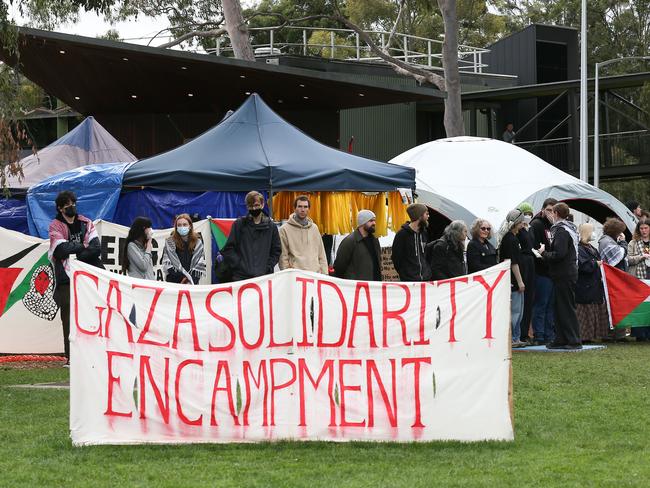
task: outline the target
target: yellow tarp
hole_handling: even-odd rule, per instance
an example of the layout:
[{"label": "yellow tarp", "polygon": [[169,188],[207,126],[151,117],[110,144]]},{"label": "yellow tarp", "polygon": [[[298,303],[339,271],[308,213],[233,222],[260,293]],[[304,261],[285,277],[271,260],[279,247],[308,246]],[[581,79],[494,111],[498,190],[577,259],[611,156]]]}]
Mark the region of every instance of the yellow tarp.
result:
[{"label": "yellow tarp", "polygon": [[356,217],[358,212],[363,209],[368,209],[373,211],[377,217],[376,228],[376,235],[381,236],[387,235],[388,226],[395,231],[407,220],[406,207],[399,192],[383,192],[367,194],[360,192],[281,192],[273,196],[273,219],[278,220],[283,220],[288,218],[294,210],[293,206],[295,198],[300,195],[309,195],[311,207],[309,215],[318,226],[321,233],[334,234],[346,234],[352,232],[356,226]]}]

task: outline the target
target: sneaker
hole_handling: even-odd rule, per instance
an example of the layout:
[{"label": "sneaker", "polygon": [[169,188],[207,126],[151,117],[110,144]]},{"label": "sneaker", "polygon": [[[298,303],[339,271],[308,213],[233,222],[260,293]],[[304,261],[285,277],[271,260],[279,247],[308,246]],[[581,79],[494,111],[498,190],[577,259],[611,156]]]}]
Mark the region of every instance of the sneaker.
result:
[{"label": "sneaker", "polygon": [[546,341],[542,340],[540,340],[534,339],[532,343],[533,346],[543,346],[547,344]]},{"label": "sneaker", "polygon": [[68,359],[63,365],[64,368],[68,368],[69,369],[70,367],[70,363]]},{"label": "sneaker", "polygon": [[512,348],[524,348],[528,345],[527,344],[526,342],[518,341],[512,343]]},{"label": "sneaker", "polygon": [[561,344],[556,342],[552,342],[547,344],[546,343],[546,348],[549,349],[565,349],[567,345],[565,344]]},{"label": "sneaker", "polygon": [[563,347],[564,349],[569,350],[580,350],[583,348],[582,344],[578,343],[579,344],[568,344]]}]

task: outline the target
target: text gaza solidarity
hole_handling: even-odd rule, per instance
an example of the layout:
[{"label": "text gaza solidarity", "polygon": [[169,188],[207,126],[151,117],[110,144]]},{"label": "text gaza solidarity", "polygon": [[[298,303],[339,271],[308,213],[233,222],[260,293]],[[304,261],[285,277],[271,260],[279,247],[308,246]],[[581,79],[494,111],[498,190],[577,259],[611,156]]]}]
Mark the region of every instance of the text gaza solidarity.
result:
[{"label": "text gaza solidarity", "polygon": [[[191,289],[166,287],[146,284],[133,284],[125,291],[126,283],[115,280],[108,281],[104,296],[98,277],[86,271],[75,271],[73,280],[74,306],[73,315],[77,333],[101,337],[109,341],[117,336],[120,342],[189,351],[225,352],[240,348],[251,350],[294,347],[354,349],[360,346],[366,349],[389,348],[395,346],[422,346],[430,344],[436,326],[424,323],[428,308],[438,308],[440,303],[427,303],[427,287],[445,287],[447,292],[445,296],[451,311],[446,342],[462,341],[456,329],[457,304],[456,295],[460,286],[468,286],[470,279],[481,284],[485,298],[485,323],[483,339],[492,339],[492,296],[505,272],[500,272],[493,283],[488,283],[482,275],[408,285],[397,283],[376,283],[381,289],[381,299],[372,298],[369,282],[356,281],[353,303],[348,303],[338,285],[331,280],[295,277],[300,289],[300,327],[293,331],[274,320],[273,280],[260,284],[251,282],[238,286],[215,286],[206,295],[205,300],[198,303],[192,299]],[[124,293],[138,293],[137,305],[147,314],[145,320],[139,319],[137,325],[131,323],[130,311],[124,309],[123,298]],[[95,287],[104,300],[100,303],[78,303],[78,287],[83,283]],[[174,317],[162,316],[158,306],[164,293],[167,301],[175,302]],[[405,315],[414,309],[418,314],[417,332],[410,338]],[[398,342],[390,342],[391,329],[397,327]],[[80,322],[81,315],[96,317],[92,323]],[[80,307],[84,307],[86,314],[80,314]],[[89,308],[95,313],[86,313]]]}]

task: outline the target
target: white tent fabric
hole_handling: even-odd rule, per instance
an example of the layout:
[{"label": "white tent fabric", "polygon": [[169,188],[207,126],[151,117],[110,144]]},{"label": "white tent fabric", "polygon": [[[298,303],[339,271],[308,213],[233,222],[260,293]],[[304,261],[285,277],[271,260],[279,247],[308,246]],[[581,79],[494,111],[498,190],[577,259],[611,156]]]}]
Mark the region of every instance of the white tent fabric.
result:
[{"label": "white tent fabric", "polygon": [[625,205],[611,195],[556,168],[524,149],[498,140],[473,137],[454,137],[430,142],[413,148],[394,158],[389,162],[416,168],[416,190],[419,202],[434,208],[451,220],[460,219],[470,224],[476,218],[485,218],[498,228],[504,220],[509,211],[525,201],[530,202],[534,209],[539,210],[544,200],[550,197],[566,202],[571,206],[598,219],[598,215],[614,214],[623,220],[631,232],[635,225],[635,218]]},{"label": "white tent fabric", "polygon": [[51,176],[86,165],[105,163],[119,163],[134,162],[137,158],[131,153],[92,117],[88,117],[71,131],[41,150],[35,155],[31,155],[21,160],[24,178],[12,177],[8,178],[8,186],[12,188],[28,188]]}]

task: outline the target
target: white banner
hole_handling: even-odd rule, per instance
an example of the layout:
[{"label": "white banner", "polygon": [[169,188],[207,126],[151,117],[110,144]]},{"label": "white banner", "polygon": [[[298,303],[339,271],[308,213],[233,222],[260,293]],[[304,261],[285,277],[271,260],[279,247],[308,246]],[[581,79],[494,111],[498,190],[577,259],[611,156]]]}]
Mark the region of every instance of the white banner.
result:
[{"label": "white banner", "polygon": [[58,308],[54,300],[54,273],[49,263],[47,254],[49,241],[27,235],[0,227],[0,353],[7,354],[40,353],[63,353],[63,333]]},{"label": "white banner", "polygon": [[[27,235],[0,227],[0,353],[8,354],[53,353],[63,353],[63,339],[60,315],[53,298],[54,288],[54,274],[47,258],[49,241]],[[95,223],[101,241],[102,251],[101,258],[107,270],[121,274],[121,251],[130,228],[100,220]],[[200,284],[211,284],[212,268],[212,238],[208,219],[194,223],[195,230],[200,233],[203,239],[206,258],[207,274],[201,279]],[[165,239],[170,235],[172,228],[159,230],[154,230],[154,239],[152,256],[157,279],[164,280],[160,264]]]},{"label": "white banner", "polygon": [[[99,220],[95,224],[101,239],[102,251],[101,256],[102,262],[107,270],[122,274],[121,260],[124,243],[128,234],[129,228],[121,225]],[[207,270],[207,274],[200,280],[200,284],[210,284],[212,275],[212,239],[209,222],[205,219],[194,223],[194,230],[201,235],[204,245]],[[165,241],[170,236],[172,229],[154,229],[152,257],[156,279],[164,282],[164,274],[160,265]]]},{"label": "white banner", "polygon": [[479,274],[444,281],[424,283],[392,283],[347,281],[291,269],[261,278],[214,286],[190,286],[152,282],[119,276],[74,261],[71,294],[71,434],[73,445],[150,443],[249,442],[285,439],[347,441],[512,440],[514,436],[509,398],[511,371],[509,329],[510,279],[508,261]]}]

